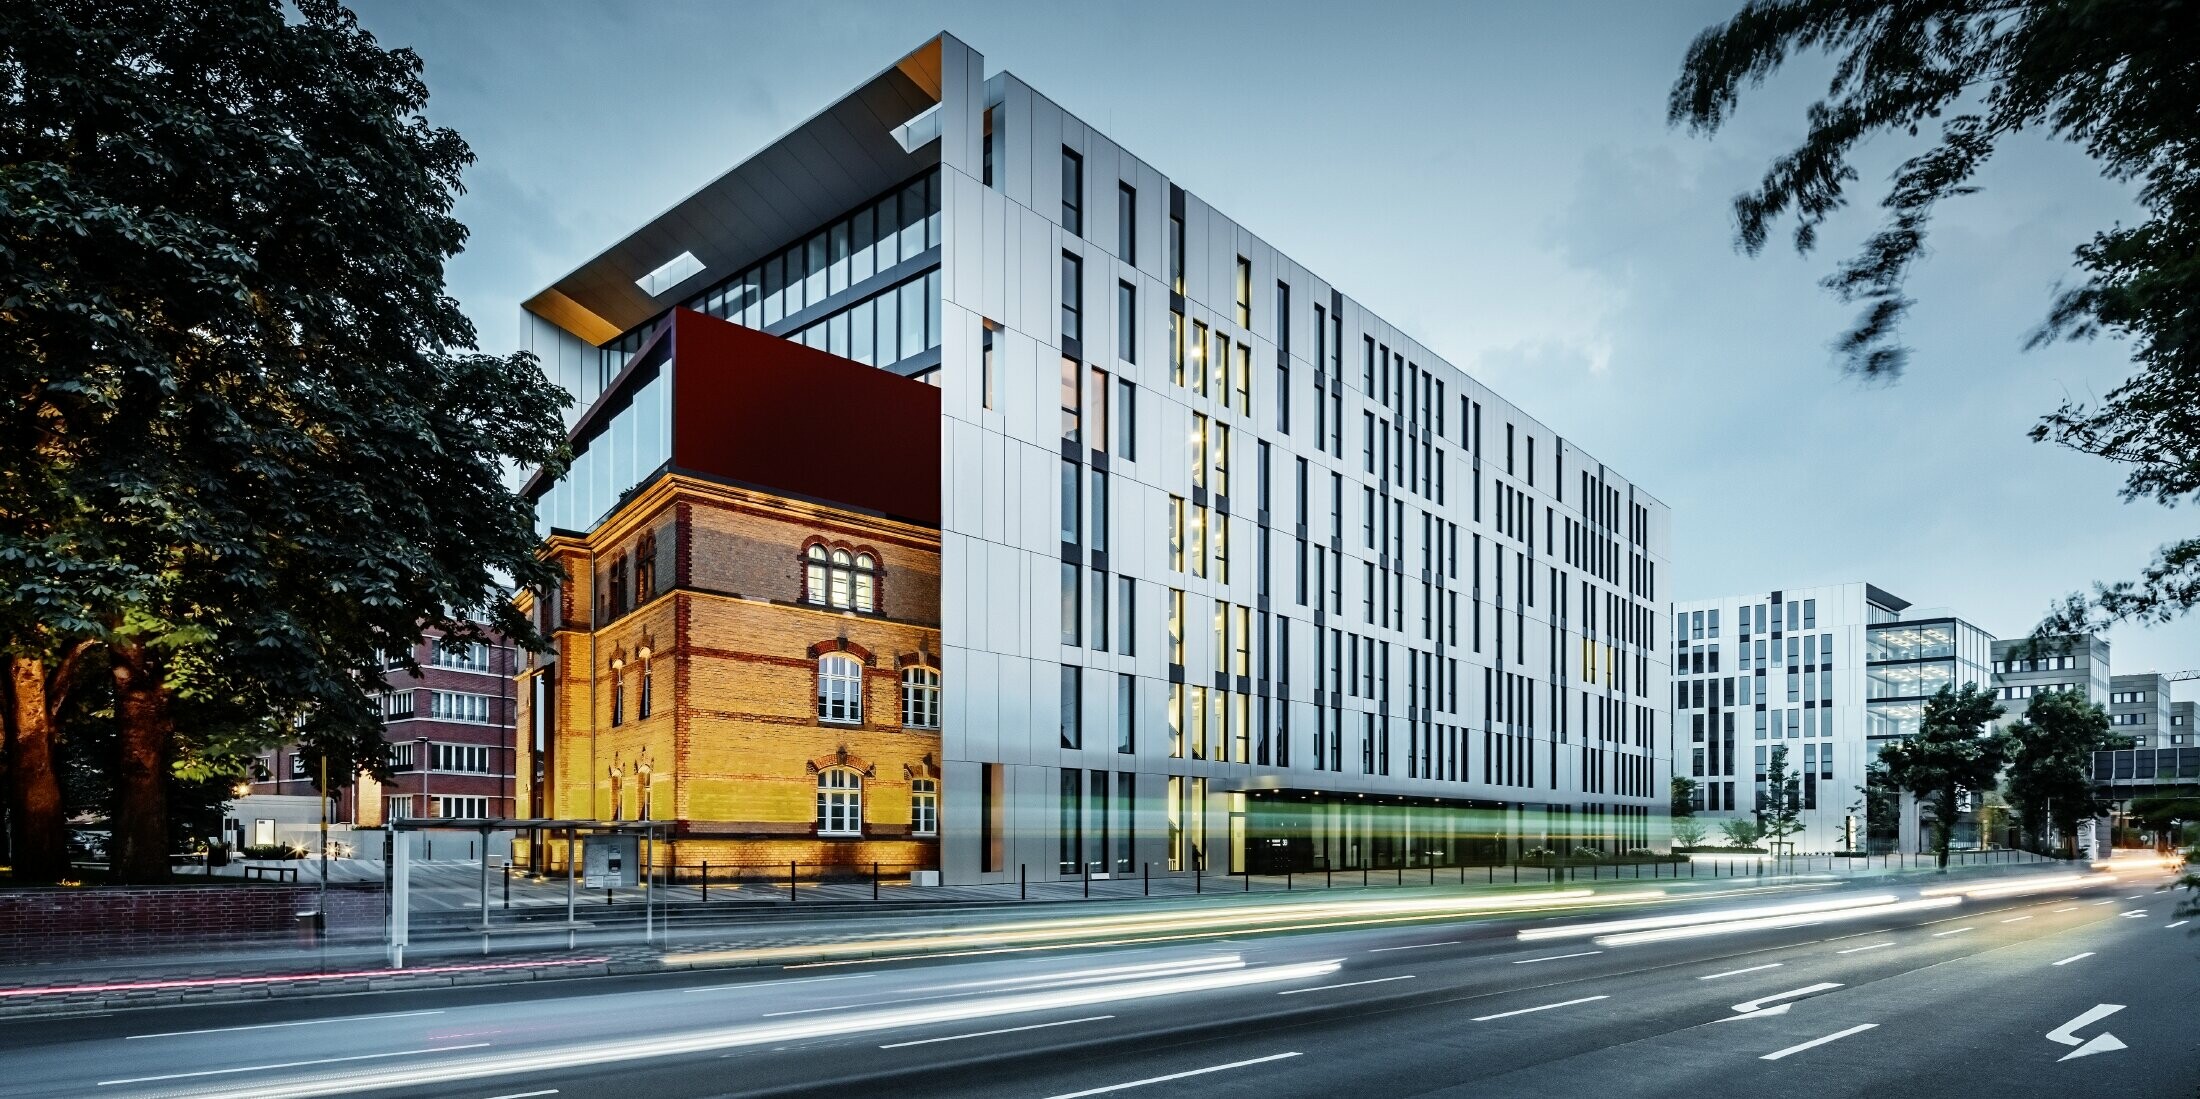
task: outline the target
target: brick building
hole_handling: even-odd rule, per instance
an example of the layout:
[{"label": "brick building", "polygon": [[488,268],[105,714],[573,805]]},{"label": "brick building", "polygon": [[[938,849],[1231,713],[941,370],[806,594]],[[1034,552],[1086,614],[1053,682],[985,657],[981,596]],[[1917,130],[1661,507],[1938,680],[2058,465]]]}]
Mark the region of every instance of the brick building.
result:
[{"label": "brick building", "polygon": [[[518,669],[515,647],[499,640],[446,650],[433,630],[429,639],[411,653],[421,670],[417,678],[405,672],[398,661],[388,660],[389,675],[381,700],[394,780],[386,786],[366,776],[338,791],[328,810],[332,828],[378,828],[391,818],[498,818],[513,815],[517,797],[514,676]],[[249,794],[230,807],[230,839],[239,843],[286,842],[312,847],[309,836],[318,833],[319,813],[311,761],[290,744],[266,752],[261,761],[267,780],[251,783]]]},{"label": "brick building", "polygon": [[[553,648],[520,674],[523,769],[531,776],[521,814],[541,818],[668,822],[670,850],[656,856],[681,866],[842,868],[937,869],[941,692],[936,389],[695,313],[679,312],[629,365],[612,398],[575,427],[576,477],[528,486],[546,516],[572,515],[566,496],[595,490],[586,457],[660,450],[658,466],[584,530],[550,527],[545,548],[570,581],[540,603],[522,596]],[[848,429],[824,440],[805,431],[805,411],[830,402]]]}]

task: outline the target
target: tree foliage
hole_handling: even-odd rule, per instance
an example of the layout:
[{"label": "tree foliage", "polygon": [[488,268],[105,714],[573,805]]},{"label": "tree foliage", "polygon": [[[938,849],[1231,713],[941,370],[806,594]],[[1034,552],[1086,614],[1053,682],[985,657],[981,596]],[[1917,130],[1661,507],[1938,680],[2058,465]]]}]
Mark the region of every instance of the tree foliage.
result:
[{"label": "tree foliage", "polygon": [[[117,721],[115,867],[126,880],[165,874],[166,783],[196,768],[182,724],[201,701],[219,698],[284,721],[305,715],[307,736],[343,758],[378,763],[380,652],[409,652],[430,627],[465,641],[490,628],[530,645],[538,639],[499,589],[551,579],[536,557],[532,510],[505,482],[508,467],[560,463],[562,394],[527,357],[478,354],[470,324],[443,288],[444,264],[467,235],[450,213],[471,154],[456,133],[428,124],[418,57],[379,46],[335,0],[61,1],[0,8],[0,385],[9,393],[0,441],[0,645],[40,668],[95,647],[113,676]],[[10,723],[10,740],[50,733]]]},{"label": "tree foliage", "polygon": [[1801,814],[1801,781],[1798,773],[1789,767],[1789,747],[1783,744],[1772,747],[1769,757],[1763,802],[1758,807],[1756,815],[1762,837],[1771,843],[1776,853],[1789,837],[1802,831]]},{"label": "tree foliage", "polygon": [[1945,686],[1926,702],[1919,733],[1883,747],[1878,758],[1890,782],[1934,809],[1934,849],[1940,869],[1947,866],[1951,836],[1962,794],[1966,791],[1981,793],[1995,785],[2010,753],[2009,737],[1990,724],[2004,712],[1990,690],[1968,682],[1960,690]]},{"label": "tree foliage", "polygon": [[[1692,44],[1667,102],[1670,121],[1713,134],[1732,118],[1746,89],[1760,85],[1799,53],[1830,54],[1834,63],[1827,92],[1807,110],[1807,135],[1735,203],[1741,247],[1756,255],[1790,216],[1798,252],[1814,250],[1825,221],[1850,203],[1858,147],[1874,137],[1929,135],[1928,146],[1900,164],[1880,201],[1886,220],[1823,284],[1862,313],[1836,344],[1848,369],[1869,379],[1893,379],[1908,362],[1898,329],[1912,305],[1906,278],[1927,253],[1930,222],[1942,201],[1979,190],[1981,172],[2004,142],[2027,132],[2078,145],[2110,180],[2129,184],[2145,215],[2137,223],[2108,225],[2075,246],[2076,282],[2062,289],[2029,339],[2030,346],[2108,334],[2129,344],[2140,370],[2097,404],[2068,402],[2038,422],[2031,435],[2129,466],[2123,495],[2168,504],[2200,495],[2200,326],[2192,319],[2200,291],[2200,51],[2200,8],[2191,0],[2126,3],[2066,0],[1752,0],[1729,21],[1704,31]],[[2097,585],[2091,598],[2073,596],[2055,611],[2048,628],[2070,632],[2126,620],[2166,621],[2200,604],[2200,538],[2166,546],[2136,580]]]},{"label": "tree foliage", "polygon": [[2050,826],[2061,833],[2066,850],[2074,850],[2077,822],[2095,815],[2104,807],[2094,793],[2092,754],[2112,744],[2107,710],[2075,691],[2049,691],[2034,695],[2024,716],[2007,730],[2012,743],[2005,792],[2029,835],[2044,838]]},{"label": "tree foliage", "polygon": [[1697,803],[1701,797],[1701,785],[1695,778],[1676,775],[1670,779],[1670,815],[1675,819],[1693,816],[1696,811]]}]

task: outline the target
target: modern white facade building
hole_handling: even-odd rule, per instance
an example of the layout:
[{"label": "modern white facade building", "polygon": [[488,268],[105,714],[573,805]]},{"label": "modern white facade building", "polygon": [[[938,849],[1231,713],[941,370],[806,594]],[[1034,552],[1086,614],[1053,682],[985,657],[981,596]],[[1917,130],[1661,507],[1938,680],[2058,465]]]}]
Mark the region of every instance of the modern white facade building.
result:
[{"label": "modern white facade building", "polygon": [[1885,743],[1917,733],[1926,699],[1944,686],[1990,685],[1991,636],[1957,617],[1915,614],[1907,601],[1868,583],[1848,583],[1675,603],[1674,689],[1676,771],[1701,783],[1701,814],[1708,822],[1753,817],[1766,801],[1765,778],[1774,752],[1785,746],[1789,771],[1800,780],[1803,831],[1789,840],[1800,853],[1860,849],[1867,839],[1861,801],[1866,769]]},{"label": "modern white facade building", "polygon": [[[525,303],[530,346],[586,410],[612,423],[580,459],[545,528],[585,529],[670,454],[660,398],[606,388],[670,309],[690,307],[941,387],[942,871],[950,883],[1051,876],[1438,864],[1588,843],[1613,851],[1661,843],[1671,757],[1662,583],[1668,574],[1668,509],[1624,477],[1009,73],[987,74],[981,54],[943,34]],[[816,446],[833,446],[832,394],[818,394]]]}]

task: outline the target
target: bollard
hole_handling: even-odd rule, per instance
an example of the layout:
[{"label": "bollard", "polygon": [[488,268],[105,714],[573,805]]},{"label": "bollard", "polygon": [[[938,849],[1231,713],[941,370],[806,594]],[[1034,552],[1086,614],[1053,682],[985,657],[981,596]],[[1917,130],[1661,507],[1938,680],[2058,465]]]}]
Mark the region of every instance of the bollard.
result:
[{"label": "bollard", "polygon": [[704,860],[701,865],[700,900],[707,903],[708,895],[709,876],[710,870],[708,861]]},{"label": "bollard", "polygon": [[613,904],[613,888],[607,887],[605,891],[605,902],[607,906]]},{"label": "bollard", "polygon": [[797,891],[798,869],[796,861],[790,861],[790,903],[794,903],[798,900]]},{"label": "bollard", "polygon": [[1325,890],[1333,888],[1333,866],[1325,856],[1324,866]]},{"label": "bollard", "polygon": [[1028,900],[1028,877],[1026,864],[1019,863],[1019,900]]},{"label": "bollard", "polygon": [[1486,884],[1494,885],[1494,863],[1486,865]]},{"label": "bollard", "polygon": [[1245,880],[1244,892],[1250,892],[1250,871],[1249,868],[1244,872],[1244,882]]},{"label": "bollard", "polygon": [[1150,896],[1150,861],[1141,863],[1142,871],[1142,895]]},{"label": "bollard", "polygon": [[1203,893],[1203,862],[1195,861],[1195,895]]},{"label": "bollard", "polygon": [[1090,896],[1090,890],[1091,876],[1089,863],[1085,863],[1081,862],[1081,874],[1083,882],[1083,897],[1088,900]]},{"label": "bollard", "polygon": [[872,891],[873,895],[872,899],[876,901],[880,899],[879,886],[879,864],[874,861],[872,868]]},{"label": "bollard", "polygon": [[1286,890],[1290,892],[1293,888],[1293,868],[1287,866],[1286,873]]},{"label": "bollard", "polygon": [[1396,869],[1397,873],[1397,879],[1396,884],[1402,887],[1403,881],[1404,862],[1401,862]]},{"label": "bollard", "polygon": [[503,869],[503,896],[502,901],[504,909],[509,909],[510,905],[511,866],[508,862]]},{"label": "bollard", "polygon": [[1432,887],[1435,883],[1435,879],[1436,867],[1433,860],[1429,866],[1429,883]]}]

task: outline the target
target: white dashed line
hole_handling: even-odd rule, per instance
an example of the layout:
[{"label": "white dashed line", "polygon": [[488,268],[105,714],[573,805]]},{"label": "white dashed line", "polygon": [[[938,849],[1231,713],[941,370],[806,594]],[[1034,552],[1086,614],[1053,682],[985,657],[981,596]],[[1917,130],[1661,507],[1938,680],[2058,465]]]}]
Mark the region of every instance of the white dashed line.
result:
[{"label": "white dashed line", "polygon": [[1887,941],[1838,951],[1835,953],[1844,955],[1867,951],[1895,945],[1893,941]]},{"label": "white dashed line", "polygon": [[892,1049],[954,1041],[972,1038],[1007,1034],[1112,1019],[1114,1015],[1098,1016],[1056,1021],[1016,1027],[901,1042],[881,1045],[880,1049]]},{"label": "white dashed line", "polygon": [[1967,926],[1934,933],[1932,937],[1943,937],[1950,936],[1967,932],[1974,930],[1975,926]]},{"label": "white dashed line", "polygon": [[1511,963],[1516,965],[1527,964],[1597,955],[1603,953],[1602,950],[1594,951],[1580,952],[1518,960]]},{"label": "white dashed line", "polygon": [[1608,999],[1607,995],[1598,995],[1523,1009],[1475,1017],[1471,1021],[1489,1021],[1597,1001]]},{"label": "white dashed line", "polygon": [[1282,991],[1277,995],[1290,995],[1361,986],[1404,980],[1415,979],[1414,974],[1389,977]]},{"label": "white dashed line", "polygon": [[2032,919],[2032,915],[2026,915],[2003,920],[2001,922],[2005,924],[2010,923],[2019,922]]},{"label": "white dashed line", "polygon": [[1387,952],[1419,949],[1462,944],[1461,940],[1439,942],[1369,949],[1369,953]]},{"label": "white dashed line", "polygon": [[1762,1056],[1763,1060],[1776,1060],[1874,1028],[1878,1025],[1866,1023],[1805,1042]]},{"label": "white dashed line", "polygon": [[1083,1097],[1110,1093],[1148,1085],[1281,1060],[1300,1056],[1299,1052],[1288,1052],[1264,1057],[1250,1059],[1181,1072],[1052,1096],[1047,1099],[1083,1099]]},{"label": "white dashed line", "polygon": [[2055,966],[2063,966],[2083,959],[2089,957],[2094,956],[2095,952],[2088,952],[2080,953],[2052,963]]},{"label": "white dashed line", "polygon": [[1697,980],[1709,980],[1761,971],[1782,966],[1785,963],[1771,963],[1767,964],[1729,971],[1698,977]]}]

